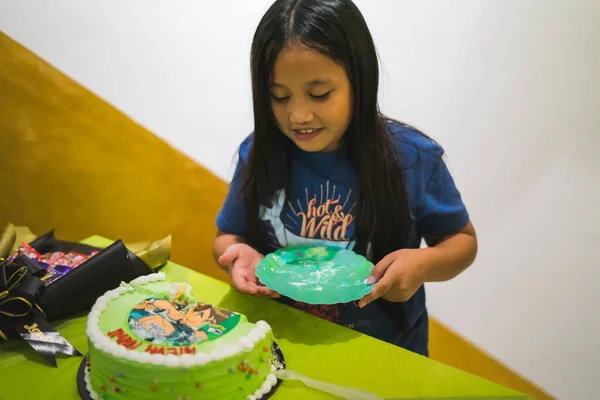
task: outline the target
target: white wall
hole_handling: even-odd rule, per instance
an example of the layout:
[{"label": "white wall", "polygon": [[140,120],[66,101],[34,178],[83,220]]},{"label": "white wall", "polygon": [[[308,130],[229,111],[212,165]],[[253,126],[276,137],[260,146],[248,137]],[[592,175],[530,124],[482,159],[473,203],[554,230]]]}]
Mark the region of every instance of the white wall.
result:
[{"label": "white wall", "polygon": [[[428,286],[428,304],[433,315],[558,398],[589,399],[600,392],[599,375],[600,296],[597,286],[600,279],[597,246],[600,241],[600,157],[596,156],[600,148],[600,1],[503,0],[491,1],[439,1],[361,0],[357,2],[369,22],[384,64],[382,103],[385,112],[423,128],[446,147],[451,167],[478,229],[481,249],[476,265],[453,282]],[[271,0],[188,1],[108,0],[93,2],[54,0],[51,7],[43,0],[0,0],[0,29],[29,48],[222,177],[229,178],[236,146],[252,127],[249,74],[249,48],[254,29]]]}]

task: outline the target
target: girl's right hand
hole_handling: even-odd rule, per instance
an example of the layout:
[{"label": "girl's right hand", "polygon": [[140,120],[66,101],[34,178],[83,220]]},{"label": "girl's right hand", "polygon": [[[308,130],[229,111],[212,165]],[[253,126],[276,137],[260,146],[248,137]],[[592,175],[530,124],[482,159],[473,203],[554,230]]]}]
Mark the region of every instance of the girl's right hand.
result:
[{"label": "girl's right hand", "polygon": [[256,267],[259,262],[264,256],[248,245],[243,243],[237,243],[229,246],[219,258],[218,262],[221,266],[229,268],[230,273],[232,277],[233,283],[240,292],[248,294],[267,296],[274,298],[280,297],[280,295],[261,284],[256,276]]}]

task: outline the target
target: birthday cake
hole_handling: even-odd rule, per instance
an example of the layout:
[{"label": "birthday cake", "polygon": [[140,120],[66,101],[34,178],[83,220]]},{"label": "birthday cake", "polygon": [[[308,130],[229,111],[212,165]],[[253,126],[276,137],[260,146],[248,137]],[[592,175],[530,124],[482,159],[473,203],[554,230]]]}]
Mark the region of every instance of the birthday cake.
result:
[{"label": "birthday cake", "polygon": [[85,382],[91,397],[95,399],[252,399],[259,399],[271,391],[276,382],[276,376],[272,373],[271,358],[272,332],[267,322],[250,323],[244,315],[199,302],[192,297],[190,286],[184,283],[167,283],[162,272],[138,278],[106,293],[97,300],[88,317],[87,332],[89,339],[88,363],[85,374]]}]

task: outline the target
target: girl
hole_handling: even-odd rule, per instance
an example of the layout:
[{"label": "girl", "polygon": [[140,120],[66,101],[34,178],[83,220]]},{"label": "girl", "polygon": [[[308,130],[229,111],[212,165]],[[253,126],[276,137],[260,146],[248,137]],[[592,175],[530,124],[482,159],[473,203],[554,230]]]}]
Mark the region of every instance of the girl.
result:
[{"label": "girl", "polygon": [[[277,0],[265,14],[256,31],[251,50],[251,72],[255,120],[254,131],[239,147],[239,159],[229,192],[217,219],[218,234],[213,245],[213,252],[220,265],[230,272],[234,284],[240,292],[275,297],[280,301],[364,333],[423,355],[428,355],[428,321],[423,283],[450,280],[474,262],[477,246],[474,229],[460,195],[442,158],[443,149],[422,133],[408,125],[385,118],[378,110],[378,65],[375,47],[363,16],[350,0]],[[366,256],[376,264],[369,281],[376,283],[371,294],[356,302],[331,306],[312,306],[281,297],[260,284],[255,275],[255,267],[263,255],[278,248],[307,243],[344,246]],[[430,247],[419,249],[422,237]]]}]

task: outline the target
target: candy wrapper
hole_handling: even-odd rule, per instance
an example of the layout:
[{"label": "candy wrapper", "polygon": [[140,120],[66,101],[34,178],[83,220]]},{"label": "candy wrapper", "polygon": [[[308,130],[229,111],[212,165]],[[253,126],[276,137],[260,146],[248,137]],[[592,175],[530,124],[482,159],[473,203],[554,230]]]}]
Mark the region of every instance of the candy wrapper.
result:
[{"label": "candy wrapper", "polygon": [[89,310],[99,296],[116,287],[123,281],[127,282],[154,271],[120,240],[105,249],[56,239],[52,231],[27,244],[22,244],[8,259],[0,261],[0,339],[6,340],[24,338],[34,349],[42,354],[52,365],[56,366],[55,353],[60,352],[71,355],[82,355],[57,333],[50,323],[77,313]]}]

